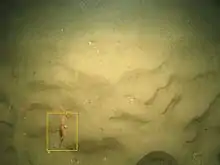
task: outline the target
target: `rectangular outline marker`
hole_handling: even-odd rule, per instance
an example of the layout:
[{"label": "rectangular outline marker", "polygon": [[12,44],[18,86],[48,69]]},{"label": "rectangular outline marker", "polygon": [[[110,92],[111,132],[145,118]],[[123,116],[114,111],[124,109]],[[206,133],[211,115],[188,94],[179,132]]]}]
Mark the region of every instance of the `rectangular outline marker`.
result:
[{"label": "rectangular outline marker", "polygon": [[[48,153],[51,152],[77,152],[79,149],[79,138],[78,140],[79,134],[79,129],[78,131],[79,125],[79,114],[77,113],[72,112],[68,111],[64,111],[66,112],[47,112],[46,115],[46,150]],[[49,115],[67,115],[65,114],[76,115],[76,137],[75,135],[76,148],[72,150],[59,150],[49,149]]]}]

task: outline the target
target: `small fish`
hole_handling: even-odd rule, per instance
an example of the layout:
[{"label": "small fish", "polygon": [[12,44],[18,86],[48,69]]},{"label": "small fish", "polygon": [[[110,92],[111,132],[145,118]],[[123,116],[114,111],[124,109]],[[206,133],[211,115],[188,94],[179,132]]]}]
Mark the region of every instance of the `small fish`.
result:
[{"label": "small fish", "polygon": [[59,132],[60,142],[60,146],[61,148],[63,143],[65,136],[66,138],[66,129],[68,128],[66,124],[65,125],[67,118],[66,114],[65,116],[64,114],[61,118],[61,122],[59,128]]}]

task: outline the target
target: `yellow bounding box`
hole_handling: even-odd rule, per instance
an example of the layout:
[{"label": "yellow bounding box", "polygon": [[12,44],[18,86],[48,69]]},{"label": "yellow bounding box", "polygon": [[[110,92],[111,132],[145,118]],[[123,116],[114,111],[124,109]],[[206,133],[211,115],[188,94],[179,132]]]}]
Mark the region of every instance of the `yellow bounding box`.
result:
[{"label": "yellow bounding box", "polygon": [[[79,125],[79,115],[80,114],[69,111],[61,112],[57,111],[59,112],[47,112],[46,115],[46,150],[48,153],[53,152],[59,152],[78,151],[79,147],[79,139],[78,141],[79,133],[79,129],[78,131]],[[61,121],[61,117],[65,115],[66,116],[65,127],[65,137],[64,137],[62,142],[61,143],[60,131]]]}]

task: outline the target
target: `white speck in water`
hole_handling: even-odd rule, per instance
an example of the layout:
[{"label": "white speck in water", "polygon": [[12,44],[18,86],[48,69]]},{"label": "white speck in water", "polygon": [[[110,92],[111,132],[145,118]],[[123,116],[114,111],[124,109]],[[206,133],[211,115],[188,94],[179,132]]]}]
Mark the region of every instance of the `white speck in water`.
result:
[{"label": "white speck in water", "polygon": [[107,159],[107,157],[105,157],[104,156],[103,161],[106,161]]},{"label": "white speck in water", "polygon": [[130,96],[126,98],[129,100],[127,101],[131,104],[134,103],[135,99],[135,97]]},{"label": "white speck in water", "polygon": [[129,103],[133,103],[134,102],[134,98],[130,98],[129,101]]},{"label": "white speck in water", "polygon": [[87,43],[90,45],[92,45],[92,42],[90,41]]},{"label": "white speck in water", "polygon": [[61,31],[62,32],[65,30],[62,28]]}]

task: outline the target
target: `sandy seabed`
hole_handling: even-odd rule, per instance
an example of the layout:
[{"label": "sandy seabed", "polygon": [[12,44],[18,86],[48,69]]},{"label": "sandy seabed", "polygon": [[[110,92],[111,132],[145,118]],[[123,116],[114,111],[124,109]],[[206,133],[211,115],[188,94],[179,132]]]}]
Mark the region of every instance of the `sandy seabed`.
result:
[{"label": "sandy seabed", "polygon": [[[196,15],[193,19],[182,10],[174,8],[164,9],[154,6],[145,11],[146,4],[139,5],[131,1],[121,9],[113,5],[100,3],[97,9],[94,4],[80,3],[74,7],[63,5],[38,5],[16,11],[11,20],[11,31],[9,39],[9,44],[13,54],[12,59],[5,65],[1,65],[0,76],[0,149],[0,165],[69,165],[73,164],[90,165],[151,165],[165,161],[163,165],[220,165],[220,113],[219,108],[220,100],[219,44],[195,28],[207,26],[202,20],[196,21]],[[76,118],[68,118],[66,123],[68,127],[66,136],[62,149],[73,149],[78,141],[80,150],[76,152],[47,152],[46,139],[47,134],[50,140],[49,147],[57,149],[59,145],[59,135],[57,130],[59,126],[59,118],[51,116],[47,133],[46,129],[46,113],[64,110],[79,114],[78,128],[76,125]],[[145,157],[147,153],[152,153]]]}]

